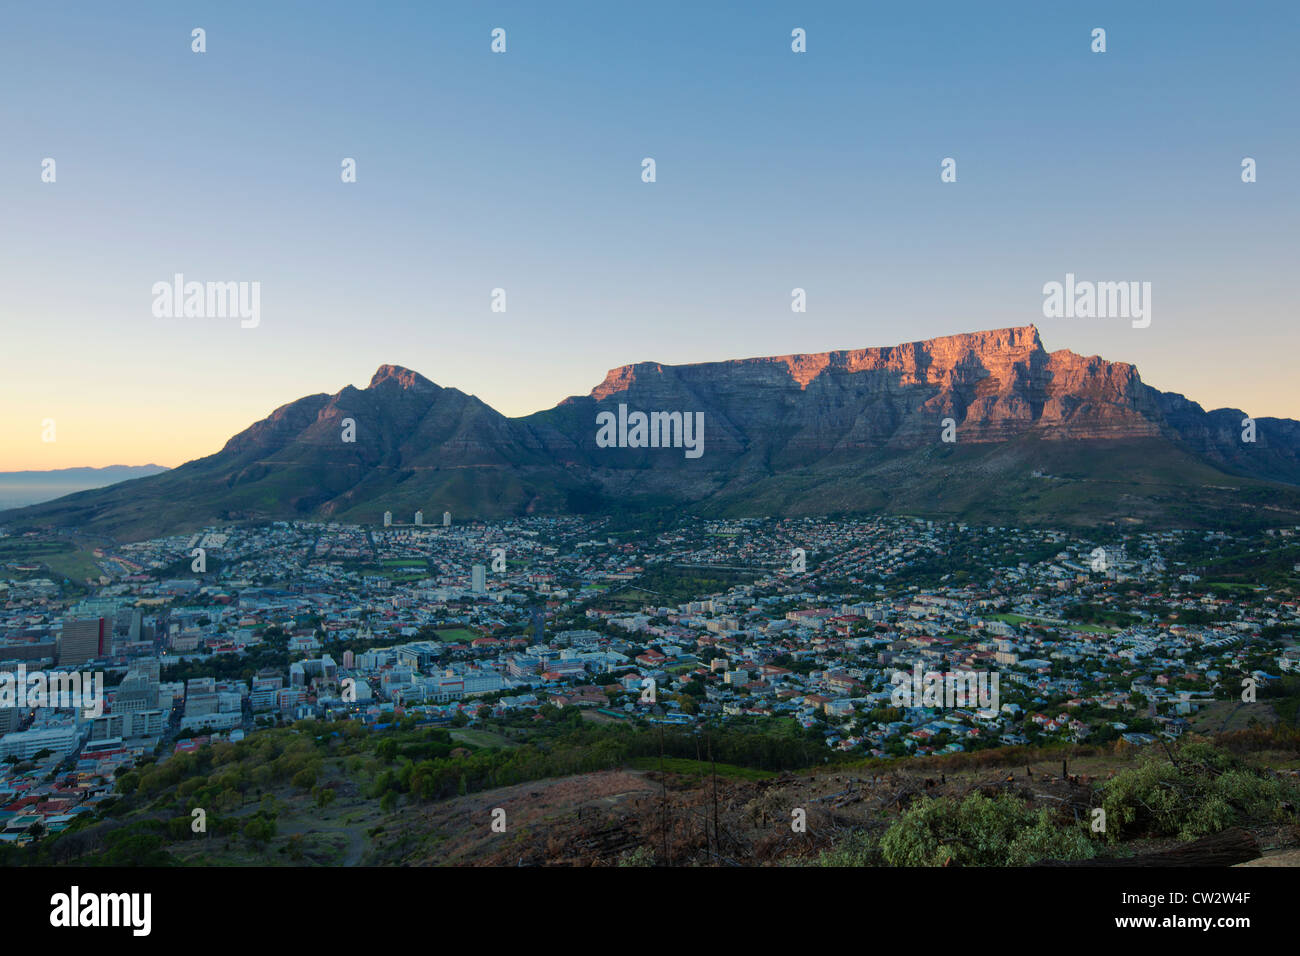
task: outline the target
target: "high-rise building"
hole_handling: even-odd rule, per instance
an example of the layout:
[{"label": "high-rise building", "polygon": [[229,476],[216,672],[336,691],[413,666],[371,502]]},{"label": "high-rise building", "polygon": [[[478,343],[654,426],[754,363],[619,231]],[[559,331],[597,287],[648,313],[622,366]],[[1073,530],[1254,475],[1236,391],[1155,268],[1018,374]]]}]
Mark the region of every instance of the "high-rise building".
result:
[{"label": "high-rise building", "polygon": [[414,524],[418,526],[423,524],[423,511],[416,511],[414,518]]},{"label": "high-rise building", "polygon": [[448,511],[444,511],[443,516],[443,527],[449,527],[451,523],[451,513]]},{"label": "high-rise building", "polygon": [[8,707],[0,707],[0,736],[10,733],[17,730],[21,722],[22,714],[18,708],[14,706]]},{"label": "high-rise building", "polygon": [[104,617],[79,619],[65,619],[60,642],[58,661],[60,665],[79,665],[98,658],[103,654],[105,633],[111,627]]},{"label": "high-rise building", "polygon": [[486,569],[484,565],[472,565],[472,583],[471,588],[474,593],[484,593],[486,590]]},{"label": "high-rise building", "polygon": [[155,709],[158,705],[158,681],[141,672],[131,671],[123,680],[116,690],[113,700],[113,712],[133,712]]},{"label": "high-rise building", "polygon": [[392,522],[392,511],[385,511],[383,515],[383,526],[386,528],[391,526]]},{"label": "high-rise building", "polygon": [[161,672],[161,661],[155,657],[144,657],[132,662],[127,676],[141,675],[155,683],[160,682]]}]

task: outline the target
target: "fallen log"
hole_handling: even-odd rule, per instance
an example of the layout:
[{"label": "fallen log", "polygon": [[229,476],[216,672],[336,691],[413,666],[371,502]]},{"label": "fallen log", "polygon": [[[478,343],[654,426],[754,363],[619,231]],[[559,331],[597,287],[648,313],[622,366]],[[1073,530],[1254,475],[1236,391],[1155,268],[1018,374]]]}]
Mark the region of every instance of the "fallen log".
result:
[{"label": "fallen log", "polygon": [[1255,837],[1246,829],[1234,828],[1207,836],[1186,844],[1165,850],[1141,854],[1130,857],[1104,857],[1074,861],[1039,861],[1035,866],[1068,867],[1090,866],[1097,867],[1226,867],[1253,860],[1262,855]]}]

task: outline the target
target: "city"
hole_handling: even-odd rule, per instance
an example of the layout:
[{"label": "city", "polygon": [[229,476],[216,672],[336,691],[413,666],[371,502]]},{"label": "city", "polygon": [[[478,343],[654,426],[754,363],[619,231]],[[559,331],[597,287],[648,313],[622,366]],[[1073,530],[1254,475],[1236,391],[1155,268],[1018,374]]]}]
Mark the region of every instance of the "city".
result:
[{"label": "city", "polygon": [[[680,520],[660,530],[614,529],[609,518],[553,517],[453,524],[449,512],[441,523],[369,526],[300,522],[221,528],[94,550],[98,578],[51,580],[42,568],[11,559],[3,566],[0,670],[102,671],[108,684],[105,712],[93,717],[76,708],[0,708],[0,844],[22,846],[65,830],[114,800],[121,773],[217,742],[236,742],[297,721],[354,721],[376,734],[399,724],[450,728],[458,742],[494,742],[473,729],[548,708],[575,709],[587,722],[653,725],[795,725],[826,754],[883,760],[1064,743],[1146,748],[1182,735],[1277,721],[1270,694],[1294,714],[1300,658],[1300,602],[1242,579],[1234,562],[1273,555],[1271,580],[1292,586],[1300,576],[1300,528],[1270,528],[1257,535],[1150,530],[1097,541],[1064,531],[996,528],[904,518]],[[914,671],[995,674],[1000,693],[994,707],[897,706],[893,685]],[[0,553],[10,554],[35,536],[0,536]]]}]

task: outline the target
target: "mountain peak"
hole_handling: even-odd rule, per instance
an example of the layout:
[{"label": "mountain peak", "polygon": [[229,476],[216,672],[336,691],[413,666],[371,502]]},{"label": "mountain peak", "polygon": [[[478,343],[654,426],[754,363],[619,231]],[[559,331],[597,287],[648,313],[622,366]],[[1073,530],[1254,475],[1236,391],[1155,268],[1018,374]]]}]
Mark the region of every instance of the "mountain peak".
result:
[{"label": "mountain peak", "polygon": [[368,387],[372,389],[388,381],[392,381],[402,388],[407,389],[415,387],[434,387],[433,383],[418,373],[398,365],[385,364],[380,366],[372,377]]}]

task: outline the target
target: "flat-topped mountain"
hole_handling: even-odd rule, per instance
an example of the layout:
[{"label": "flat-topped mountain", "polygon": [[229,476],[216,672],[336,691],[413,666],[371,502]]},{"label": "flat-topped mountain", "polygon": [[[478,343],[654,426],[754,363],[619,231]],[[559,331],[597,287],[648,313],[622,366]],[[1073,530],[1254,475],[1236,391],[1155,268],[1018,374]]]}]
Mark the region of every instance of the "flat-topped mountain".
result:
[{"label": "flat-topped mountain", "polygon": [[[552,409],[512,420],[458,389],[442,387],[399,365],[382,365],[367,387],[299,398],[231,438],[219,452],[162,474],[0,515],[5,526],[78,527],[130,538],[228,521],[315,517],[378,523],[383,512],[437,514],[450,509],[458,520],[519,514],[639,510],[666,507],[729,515],[888,511],[1016,524],[1140,524],[1181,526],[1227,522],[1278,524],[1300,519],[1300,422],[1258,418],[1253,442],[1242,441],[1244,412],[1230,408],[1208,412],[1182,396],[1143,384],[1134,365],[1044,348],[1035,326],[956,335],[888,347],[677,365],[644,362],[612,369],[589,395],[567,398]],[[682,427],[702,423],[698,456],[683,454]]]}]

